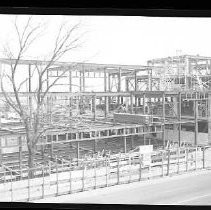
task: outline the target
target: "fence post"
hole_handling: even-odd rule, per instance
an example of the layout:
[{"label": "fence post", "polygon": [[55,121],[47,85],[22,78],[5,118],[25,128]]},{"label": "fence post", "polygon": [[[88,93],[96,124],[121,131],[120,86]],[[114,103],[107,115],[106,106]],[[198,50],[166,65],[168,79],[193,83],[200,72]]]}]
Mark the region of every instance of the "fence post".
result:
[{"label": "fence post", "polygon": [[29,178],[30,172],[30,167],[28,170],[28,202],[30,199],[30,176]]},{"label": "fence post", "polygon": [[161,156],[162,160],[161,158],[162,162],[162,178],[164,175],[164,151],[161,151]]},{"label": "fence post", "polygon": [[197,146],[195,149],[195,170],[197,170]]},{"label": "fence post", "polygon": [[94,176],[95,184],[94,189],[96,189],[97,185],[97,183],[96,178],[97,180],[96,171],[96,160],[94,160]]},{"label": "fence post", "polygon": [[105,160],[106,160],[106,187],[108,187],[108,163],[107,156]]},{"label": "fence post", "polygon": [[84,185],[85,171],[85,166],[86,168],[85,164],[83,167],[82,176],[82,191],[84,191]]},{"label": "fence post", "polygon": [[20,180],[22,180],[22,166],[20,169]]},{"label": "fence post", "polygon": [[188,148],[184,151],[186,151],[186,173],[188,170]]},{"label": "fence post", "polygon": [[[148,178],[149,180],[152,174],[151,171],[151,163],[150,161],[148,168]],[[149,154],[150,156],[150,160],[151,158],[151,153]]]},{"label": "fence post", "polygon": [[51,161],[49,159],[49,177],[51,174]]},{"label": "fence post", "polygon": [[71,169],[71,159],[70,162],[70,170],[69,168],[70,172],[69,174],[70,176],[69,181],[70,183],[69,188],[69,192],[71,195],[72,187],[72,181],[71,174],[72,176]]},{"label": "fence post", "polygon": [[120,179],[119,175],[120,177],[119,170],[119,163],[120,159],[119,161],[120,157],[117,157],[117,184],[119,184],[119,177]]},{"label": "fence post", "polygon": [[42,166],[42,175],[43,179],[42,188],[42,198],[44,198],[44,183],[45,185],[44,180],[44,166]]},{"label": "fence post", "polygon": [[169,175],[170,167],[170,149],[168,149],[168,157],[167,170],[167,177]]},{"label": "fence post", "polygon": [[180,147],[178,147],[178,161],[177,165],[178,169],[177,172],[179,175],[180,169]]},{"label": "fence post", "polygon": [[108,172],[108,187],[109,185],[110,173],[110,156],[109,154],[108,167],[109,165]]},{"label": "fence post", "polygon": [[203,147],[203,170],[205,167],[205,147]]},{"label": "fence post", "polygon": [[131,171],[132,167],[131,162],[131,156],[129,154],[129,184],[131,181]]},{"label": "fence post", "polygon": [[142,156],[143,155],[139,154],[139,181],[141,181],[142,173]]},{"label": "fence post", "polygon": [[4,185],[6,182],[6,169],[4,167]]},{"label": "fence post", "polygon": [[12,177],[12,169],[10,173],[11,179],[11,201],[13,201],[13,190]]},{"label": "fence post", "polygon": [[58,185],[58,168],[57,155],[56,157],[56,186],[57,184],[56,194],[58,197],[58,190],[59,192]]}]

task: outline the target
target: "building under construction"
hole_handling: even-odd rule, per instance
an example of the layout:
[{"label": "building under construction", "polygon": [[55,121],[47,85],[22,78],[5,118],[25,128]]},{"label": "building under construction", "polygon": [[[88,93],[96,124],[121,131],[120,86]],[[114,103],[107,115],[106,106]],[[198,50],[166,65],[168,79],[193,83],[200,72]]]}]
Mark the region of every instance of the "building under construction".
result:
[{"label": "building under construction", "polygon": [[[128,65],[55,62],[53,67],[48,70],[46,77],[46,86],[50,85],[52,80],[58,77],[65,71],[61,78],[47,94],[45,98],[45,105],[42,109],[42,125],[54,124],[52,129],[47,130],[38,143],[35,161],[37,165],[44,165],[52,161],[76,161],[103,151],[113,154],[120,153],[126,153],[133,150],[138,146],[151,144],[156,148],[164,148],[171,143],[179,145],[186,144],[203,146],[211,144],[211,57],[183,55],[171,57],[149,60],[146,65]],[[28,168],[26,138],[23,124],[11,108],[1,102],[0,145],[0,164],[8,169],[19,169],[23,170]],[[33,65],[44,65],[46,61],[28,60],[20,60],[19,65],[26,69],[29,79],[26,90],[19,93],[26,109],[32,108],[35,93],[32,89],[33,82],[31,77]],[[0,71],[16,60],[0,59]],[[98,91],[92,89],[89,81],[100,83]],[[11,98],[16,97],[12,91],[8,93]],[[0,92],[0,98],[5,97]]]}]

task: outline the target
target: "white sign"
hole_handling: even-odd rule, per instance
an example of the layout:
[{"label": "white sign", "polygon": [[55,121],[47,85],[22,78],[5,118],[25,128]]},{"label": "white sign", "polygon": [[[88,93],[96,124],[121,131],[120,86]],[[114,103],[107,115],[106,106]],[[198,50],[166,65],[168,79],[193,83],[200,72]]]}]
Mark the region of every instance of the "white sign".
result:
[{"label": "white sign", "polygon": [[151,154],[149,153],[147,154],[143,154],[143,164],[144,166],[149,165],[151,165]]},{"label": "white sign", "polygon": [[143,146],[139,146],[139,152],[142,154],[152,153],[153,151],[153,145],[141,145]]},{"label": "white sign", "polygon": [[151,154],[153,151],[153,145],[142,145],[144,146],[139,146],[139,150],[140,154],[143,154],[143,166],[150,165],[151,163]]}]

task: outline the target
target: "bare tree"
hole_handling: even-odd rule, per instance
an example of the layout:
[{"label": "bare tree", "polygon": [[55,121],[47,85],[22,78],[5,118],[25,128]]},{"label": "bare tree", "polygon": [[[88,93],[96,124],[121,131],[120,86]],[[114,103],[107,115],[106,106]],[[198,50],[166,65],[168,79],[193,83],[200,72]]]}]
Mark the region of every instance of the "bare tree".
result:
[{"label": "bare tree", "polygon": [[[75,32],[80,28],[80,23],[75,24],[75,25],[68,28],[66,26],[63,22],[61,25],[55,38],[55,43],[53,43],[53,49],[47,61],[41,64],[37,63],[33,66],[34,68],[32,74],[25,79],[18,85],[16,81],[17,69],[20,64],[21,59],[25,56],[28,50],[32,47],[32,43],[40,37],[40,33],[42,30],[41,24],[36,24],[35,27],[32,23],[32,17],[29,17],[21,32],[16,19],[14,23],[14,27],[18,41],[18,51],[16,56],[8,45],[4,49],[5,54],[10,61],[9,65],[9,71],[5,71],[1,76],[1,89],[4,96],[4,99],[6,102],[20,117],[24,126],[25,131],[29,156],[28,161],[28,166],[33,169],[34,165],[34,157],[36,150],[36,145],[41,137],[49,128],[49,126],[44,126],[41,122],[42,109],[45,101],[46,96],[49,91],[56,83],[69,69],[62,71],[60,75],[53,80],[48,86],[44,85],[46,82],[46,73],[54,66],[55,62],[59,61],[63,56],[74,49],[79,47],[81,39],[81,36],[73,36]],[[38,76],[38,83],[37,88],[34,92],[33,91],[36,103],[32,111],[31,105],[29,110],[26,110],[23,103],[19,92],[23,85],[27,83],[29,79],[33,77],[34,72],[36,72]],[[13,98],[5,89],[4,81],[8,80],[12,88]]]}]

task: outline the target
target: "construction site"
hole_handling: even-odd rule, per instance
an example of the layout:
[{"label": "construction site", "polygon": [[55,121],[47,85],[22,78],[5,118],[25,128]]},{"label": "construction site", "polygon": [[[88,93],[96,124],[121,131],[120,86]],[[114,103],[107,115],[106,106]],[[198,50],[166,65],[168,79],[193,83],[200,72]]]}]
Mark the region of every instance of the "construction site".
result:
[{"label": "construction site", "polygon": [[[25,128],[21,120],[11,107],[1,101],[0,138],[0,191],[2,200],[24,200],[28,201],[50,195],[57,195],[70,193],[98,187],[107,186],[134,181],[156,176],[162,176],[189,170],[203,169],[211,166],[210,150],[211,138],[211,58],[197,55],[180,55],[171,57],[148,60],[145,65],[129,65],[55,62],[52,68],[48,69],[46,76],[47,88],[53,79],[61,77],[51,90],[45,96],[41,114],[43,128],[49,128],[39,140],[36,146],[35,160],[35,168],[30,168],[28,164],[28,155]],[[32,112],[36,97],[36,93],[32,91],[32,84],[31,77],[33,65],[44,65],[46,61],[28,60],[20,60],[18,64],[26,68],[29,80],[25,92],[18,92],[26,110]],[[16,61],[2,58],[0,62],[0,71]],[[150,157],[146,157],[140,151],[145,145],[150,151]],[[90,84],[99,83],[98,87],[93,90]],[[34,170],[34,178],[29,177],[29,171]],[[12,98],[17,96],[12,92],[6,92]],[[4,99],[4,94],[0,92],[0,98]],[[33,118],[33,113],[29,116]]]}]

